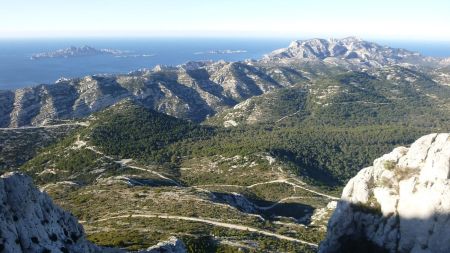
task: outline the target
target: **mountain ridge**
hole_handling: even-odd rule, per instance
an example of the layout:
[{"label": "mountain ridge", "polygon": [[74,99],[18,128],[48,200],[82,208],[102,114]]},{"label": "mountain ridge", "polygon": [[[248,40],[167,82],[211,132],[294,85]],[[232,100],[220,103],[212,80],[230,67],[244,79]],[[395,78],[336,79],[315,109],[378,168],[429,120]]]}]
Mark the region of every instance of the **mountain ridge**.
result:
[{"label": "mountain ridge", "polygon": [[348,37],[341,39],[319,39],[301,40],[293,41],[287,48],[276,50],[270,54],[266,55],[263,59],[270,60],[288,60],[292,59],[305,60],[327,60],[331,63],[335,61],[347,62],[354,66],[359,65],[362,67],[379,67],[396,64],[440,64],[440,59],[429,57],[424,57],[419,53],[399,48],[393,48],[386,46],[382,46],[376,43],[370,42],[354,37]]},{"label": "mountain ridge", "polygon": [[[444,60],[428,57],[402,49],[394,49],[353,38],[347,38],[340,40],[333,39],[329,40],[319,39],[292,42],[290,47],[275,51],[262,59],[237,62],[191,62],[175,67],[156,66],[153,70],[145,69],[122,75],[96,75],[79,78],[57,80],[55,84],[40,85],[11,91],[0,91],[0,127],[16,127],[34,125],[45,125],[48,121],[65,119],[82,118],[111,105],[125,98],[130,98],[140,101],[149,108],[180,118],[200,122],[249,98],[301,83],[312,83],[318,78],[334,73],[341,73],[356,69],[377,75],[383,69],[391,70],[396,64],[423,73],[431,77],[429,81],[447,85],[449,71],[441,64]],[[401,72],[397,76],[404,79]]]}]

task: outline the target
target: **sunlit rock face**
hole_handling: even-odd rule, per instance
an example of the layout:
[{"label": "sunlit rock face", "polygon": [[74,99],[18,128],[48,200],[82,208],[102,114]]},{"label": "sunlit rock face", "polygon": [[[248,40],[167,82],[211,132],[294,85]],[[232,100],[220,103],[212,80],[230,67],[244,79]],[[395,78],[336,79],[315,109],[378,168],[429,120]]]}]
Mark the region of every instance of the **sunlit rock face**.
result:
[{"label": "sunlit rock face", "polygon": [[275,50],[264,58],[266,60],[288,62],[291,60],[318,60],[330,63],[337,63],[340,65],[349,65],[358,67],[379,67],[394,64],[400,64],[405,63],[413,64],[420,63],[437,62],[442,61],[422,56],[418,53],[402,49],[392,48],[384,46],[371,42],[366,41],[353,37],[349,37],[341,39],[314,39],[294,41],[286,48]]},{"label": "sunlit rock face", "polygon": [[53,204],[50,198],[33,186],[31,178],[19,173],[13,173],[0,176],[0,252],[11,253],[30,252],[28,253],[41,252],[47,252],[62,253],[71,252],[76,253],[105,252],[88,241],[87,241],[82,227],[72,215]]},{"label": "sunlit rock face", "polygon": [[355,177],[350,180],[344,189],[341,199],[328,225],[328,233],[326,238],[320,245],[319,252],[325,253],[340,252],[404,252],[423,253],[428,252],[439,253],[450,252],[450,133],[424,135],[408,148],[404,147],[395,148],[392,152],[375,160],[373,166],[361,170]]}]

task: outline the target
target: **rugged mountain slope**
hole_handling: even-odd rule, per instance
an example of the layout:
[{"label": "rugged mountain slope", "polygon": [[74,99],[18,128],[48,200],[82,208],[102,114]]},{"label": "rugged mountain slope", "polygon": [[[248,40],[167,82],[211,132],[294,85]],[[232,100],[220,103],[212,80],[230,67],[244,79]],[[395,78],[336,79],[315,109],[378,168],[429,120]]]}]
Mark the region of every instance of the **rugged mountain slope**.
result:
[{"label": "rugged mountain slope", "polygon": [[342,197],[328,225],[327,239],[321,244],[320,252],[450,252],[450,246],[448,242],[450,204],[450,134],[430,134],[419,139],[412,144],[410,148],[402,147],[395,148],[392,152],[375,160],[373,166],[364,169],[349,181],[343,192]]},{"label": "rugged mountain slope", "polygon": [[[73,133],[67,138],[43,151],[23,167],[27,172],[33,175],[41,182],[54,182],[68,180],[81,184],[91,183],[93,180],[103,178],[104,175],[110,176],[124,173],[120,164],[114,161],[124,158],[146,160],[150,162],[169,159],[165,153],[158,151],[175,142],[191,139],[202,138],[207,138],[211,130],[206,127],[201,127],[195,124],[147,109],[133,101],[125,100],[95,114],[85,123],[85,127]],[[104,158],[103,153],[109,154]],[[90,148],[92,144],[96,149]]]},{"label": "rugged mountain slope", "polygon": [[116,103],[125,98],[130,98],[138,101],[147,107],[176,117],[200,121],[225,107],[230,106],[251,96],[258,95],[291,83],[281,84],[277,82],[264,72],[248,64],[219,62],[215,63],[190,63],[175,68],[165,67],[159,67],[152,70],[137,71],[127,75],[113,76],[89,76],[84,78],[67,80],[63,79],[52,85],[40,85],[35,87],[20,89],[14,92],[4,90],[0,94],[0,127],[13,127],[31,125],[41,125],[52,119],[65,119],[85,117],[93,113]]},{"label": "rugged mountain slope", "polygon": [[35,156],[39,150],[54,143],[59,141],[66,136],[81,126],[76,123],[68,123],[64,124],[43,127],[0,129],[0,171],[11,170],[15,170],[21,166],[21,165]]},{"label": "rugged mountain slope", "polygon": [[[318,189],[312,186],[303,189],[304,183],[290,173],[284,163],[257,149],[250,150],[248,155],[235,155],[225,154],[218,148],[232,140],[222,139],[221,144],[208,145],[208,139],[214,138],[219,130],[197,125],[149,110],[128,101],[120,103],[90,117],[85,127],[59,143],[44,150],[21,169],[33,176],[36,182],[59,202],[83,221],[90,239],[102,246],[117,246],[135,250],[144,249],[170,235],[180,236],[189,248],[212,247],[206,252],[215,252],[241,244],[256,251],[263,248],[272,251],[284,248],[311,251],[311,247],[303,244],[301,240],[312,241],[312,246],[322,238],[324,221],[330,212],[326,207],[333,197],[314,193]],[[127,214],[135,215],[125,228],[123,216]],[[321,211],[321,215],[312,219],[316,209]],[[247,226],[259,236],[246,232]],[[233,244],[226,239],[234,234]],[[296,222],[307,224],[314,222],[309,228]],[[170,219],[171,222],[161,223],[161,219]],[[208,237],[213,232],[217,238]],[[315,197],[302,199],[310,195]],[[186,237],[186,233],[195,235]],[[241,231],[236,237],[236,231]]]},{"label": "rugged mountain slope", "polygon": [[266,56],[264,60],[272,61],[275,60],[285,62],[292,60],[322,60],[332,64],[348,65],[355,67],[378,67],[396,64],[439,64],[440,60],[427,57],[423,57],[418,53],[409,51],[404,49],[392,48],[352,37],[342,39],[314,39],[299,41],[295,41],[290,44],[288,48],[277,50]]},{"label": "rugged mountain slope", "polygon": [[[87,119],[86,126],[59,143],[44,150],[21,168],[34,177],[39,185],[54,196],[55,200],[84,221],[90,239],[102,246],[118,246],[136,250],[146,248],[169,235],[180,235],[188,247],[206,242],[214,248],[211,252],[230,246],[227,238],[242,227],[249,227],[266,236],[256,237],[244,232],[235,238],[234,242],[256,251],[265,249],[271,251],[300,249],[309,252],[311,248],[291,238],[299,238],[313,244],[321,240],[325,222],[333,208],[333,193],[325,187],[321,188],[316,185],[338,186],[339,182],[354,173],[354,169],[366,164],[368,159],[389,150],[395,145],[409,142],[424,130],[394,126],[349,128],[313,128],[303,125],[285,126],[271,130],[264,126],[246,127],[227,129],[201,126],[146,109],[131,101],[126,101],[117,104]],[[195,239],[183,235],[197,230]],[[203,237],[212,232],[218,236],[214,239]],[[132,213],[132,222],[122,223]],[[169,223],[162,223],[160,219],[171,219]],[[290,237],[286,239],[275,239],[280,235]]]},{"label": "rugged mountain slope", "polygon": [[[293,42],[288,48],[277,50],[260,61],[226,62],[191,62],[175,67],[159,66],[151,70],[143,70],[132,72],[126,75],[97,75],[80,78],[58,80],[56,84],[43,85],[11,91],[0,91],[0,127],[11,127],[46,124],[49,120],[81,118],[112,105],[125,98],[137,100],[148,108],[180,118],[196,121],[202,121],[206,118],[233,106],[246,99],[278,89],[300,83],[314,84],[315,79],[338,73],[344,73],[350,70],[361,70],[372,72],[382,68],[390,69],[394,66],[401,65],[406,69],[392,74],[388,78],[395,78],[404,74],[406,70],[419,71],[419,75],[431,76],[438,83],[447,84],[445,69],[447,65],[445,60],[427,57],[406,50],[384,47],[377,44],[353,38],[346,38],[339,40],[333,39],[329,40],[317,39]],[[414,78],[410,76],[403,79],[413,82]]]},{"label": "rugged mountain slope", "polygon": [[[296,124],[270,128],[266,125],[245,126],[236,128],[212,128],[191,123],[147,109],[132,101],[123,101],[89,117],[82,128],[60,142],[45,149],[23,166],[22,170],[32,175],[36,182],[53,196],[56,202],[74,213],[84,224],[90,239],[99,245],[121,247],[131,250],[145,249],[170,235],[176,235],[186,243],[188,248],[199,249],[211,248],[206,252],[212,252],[244,246],[251,251],[266,250],[270,252],[287,251],[312,252],[311,246],[321,241],[324,230],[324,224],[333,208],[333,193],[328,188],[317,185],[336,186],[369,161],[396,145],[408,143],[430,128],[410,128],[402,126],[321,127]],[[216,237],[208,237],[212,232]]]},{"label": "rugged mountain slope", "polygon": [[227,109],[220,113],[206,120],[205,123],[218,126],[233,127],[240,125],[250,125],[258,123],[273,123],[282,121],[286,118],[295,116],[300,121],[306,118],[310,112],[308,109],[308,94],[309,94],[307,86],[302,85],[298,85],[293,87],[279,89],[261,96],[256,96],[246,100],[238,104],[231,109]]},{"label": "rugged mountain slope", "polygon": [[434,80],[438,83],[442,84],[443,85],[450,86],[450,68],[449,63],[450,65],[450,59],[448,60],[449,64],[448,63],[447,66],[440,68],[437,69],[431,72],[431,75]]},{"label": "rugged mountain slope", "polygon": [[0,252],[59,252],[63,253],[68,252],[77,252],[81,253],[92,252],[103,252],[100,248],[87,241],[83,228],[73,216],[54,205],[49,197],[34,187],[30,178],[21,174],[4,174],[0,179]]},{"label": "rugged mountain slope", "polygon": [[446,126],[450,121],[450,88],[440,85],[418,72],[400,67],[385,69],[380,69],[371,73],[354,72],[319,78],[310,83],[301,84],[286,88],[281,88],[269,93],[251,98],[208,119],[208,124],[221,125],[226,127],[249,124],[264,123],[285,123],[289,122],[314,124],[319,125],[359,125],[397,123],[406,123],[412,126]]}]

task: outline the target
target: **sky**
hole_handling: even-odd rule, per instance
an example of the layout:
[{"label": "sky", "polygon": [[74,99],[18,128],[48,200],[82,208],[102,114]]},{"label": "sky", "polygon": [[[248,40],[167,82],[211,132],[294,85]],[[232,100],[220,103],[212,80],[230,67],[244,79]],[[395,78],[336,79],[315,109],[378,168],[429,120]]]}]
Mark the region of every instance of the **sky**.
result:
[{"label": "sky", "polygon": [[307,0],[130,0],[0,0],[0,37],[6,38],[29,37],[175,37],[294,37],[302,38],[309,37],[337,37],[354,36],[370,39],[381,39],[450,41],[450,0],[444,0]]}]

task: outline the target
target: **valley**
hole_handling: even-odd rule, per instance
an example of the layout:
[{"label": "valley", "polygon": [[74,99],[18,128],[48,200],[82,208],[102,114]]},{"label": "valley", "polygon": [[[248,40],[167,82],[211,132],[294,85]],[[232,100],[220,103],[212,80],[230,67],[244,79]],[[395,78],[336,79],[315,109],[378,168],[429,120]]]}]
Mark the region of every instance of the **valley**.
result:
[{"label": "valley", "polygon": [[354,38],[338,40],[310,40],[293,42],[288,48],[278,50],[257,61],[229,62],[190,62],[176,67],[160,66],[152,70],[139,70],[126,75],[98,75],[59,81],[55,84],[43,85],[0,93],[0,168],[2,172],[18,170],[30,176],[39,188],[49,194],[55,203],[72,213],[84,227],[87,239],[99,246],[113,247],[137,252],[174,236],[182,240],[189,252],[316,252],[327,233],[327,225],[347,181],[378,158],[398,146],[404,146],[429,133],[450,131],[450,89],[445,78],[446,61],[401,49],[388,48]]}]

